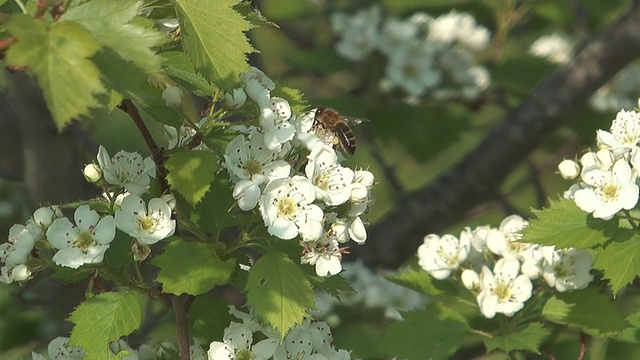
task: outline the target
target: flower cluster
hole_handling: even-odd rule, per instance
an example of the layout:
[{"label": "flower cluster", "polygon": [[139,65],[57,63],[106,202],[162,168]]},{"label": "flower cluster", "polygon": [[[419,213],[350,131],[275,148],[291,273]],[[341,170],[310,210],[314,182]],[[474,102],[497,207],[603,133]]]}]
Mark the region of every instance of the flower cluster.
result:
[{"label": "flower cluster", "polygon": [[582,210],[592,214],[596,218],[607,220],[612,219],[620,210],[629,210],[637,206],[639,195],[639,188],[637,184],[637,174],[640,167],[640,149],[637,145],[640,141],[640,115],[635,111],[620,110],[613,121],[609,131],[597,130],[597,151],[590,151],[584,154],[578,161],[564,160],[558,166],[561,175],[566,179],[578,181],[564,194],[565,198],[573,200]]},{"label": "flower cluster", "polygon": [[[281,343],[280,336],[277,330],[260,324],[248,314],[238,311],[230,306],[230,313],[243,322],[232,322],[224,331],[223,341],[213,341],[210,345],[208,352],[208,360],[222,360],[245,359],[268,360],[266,359],[283,360],[295,359],[300,360],[347,360],[351,359],[349,351],[336,349],[331,345],[332,337],[329,326],[323,322],[313,322],[308,319],[291,330]],[[255,337],[263,339],[255,342]]]},{"label": "flower cluster", "polygon": [[[48,346],[48,351],[49,360],[65,359],[66,360],[81,360],[85,357],[86,353],[79,347],[74,347],[68,346],[69,338],[63,337],[57,337],[50,342]],[[32,360],[48,360],[44,356],[34,352],[32,352]]]},{"label": "flower cluster", "polygon": [[[393,320],[402,320],[401,312],[416,310],[424,306],[425,300],[424,296],[417,292],[389,281],[381,274],[375,273],[369,269],[361,262],[344,264],[344,271],[340,275],[346,278],[353,291],[341,292],[339,300],[324,292],[317,292],[316,297],[316,310],[312,312],[315,318],[323,319],[333,326],[340,322],[340,318],[334,312],[335,308],[339,306],[351,309],[381,309],[384,317]],[[384,275],[391,275],[389,272]]]},{"label": "flower cluster", "polygon": [[361,216],[367,211],[370,200],[370,190],[374,183],[374,177],[369,171],[351,169],[340,164],[341,154],[315,134],[314,124],[315,110],[299,115],[294,114],[286,99],[269,96],[276,84],[259,70],[254,68],[252,72],[241,76],[245,87],[236,91],[243,91],[259,108],[259,127],[249,126],[239,128],[240,134],[227,145],[224,156],[225,166],[234,185],[232,194],[241,210],[248,211],[258,208],[269,234],[284,240],[298,239],[305,250],[300,262],[314,265],[318,276],[330,276],[342,271],[341,262],[343,250],[340,245],[352,240],[358,244],[364,243],[367,235]]},{"label": "flower cluster", "polygon": [[117,228],[136,239],[136,244],[143,247],[153,244],[172,235],[175,229],[175,220],[171,219],[172,210],[170,206],[172,198],[154,198],[149,200],[148,204],[138,196],[147,192],[151,177],[155,176],[155,167],[150,158],[144,159],[138,154],[121,151],[111,158],[105,148],[101,146],[97,156],[97,164],[86,165],[84,174],[88,181],[115,190],[104,194],[113,209],[114,204],[120,206],[113,214],[101,215],[87,204],[76,207],[72,221],[64,216],[58,206],[43,207],[35,211],[32,218],[24,225],[16,224],[10,230],[7,243],[0,245],[0,262],[5,263],[0,272],[0,282],[25,281],[31,277],[33,268],[27,263],[32,250],[46,250],[41,255],[52,253],[51,261],[57,265],[76,269],[85,264],[96,264],[102,262],[106,251],[115,237]]},{"label": "flower cluster", "polygon": [[490,34],[487,29],[477,24],[471,15],[453,11],[435,18],[423,13],[417,13],[404,20],[393,18],[383,19],[380,7],[374,7],[361,10],[351,16],[344,13],[333,13],[331,20],[333,29],[340,37],[335,50],[346,59],[359,62],[375,50],[388,57],[385,74],[379,85],[384,92],[398,88],[405,92],[411,102],[428,94],[440,99],[446,99],[459,96],[465,99],[475,99],[490,83],[490,75],[486,68],[476,63],[474,52],[484,50],[489,44]]},{"label": "flower cluster", "polygon": [[[595,94],[590,98],[589,102],[592,108],[600,112],[612,112],[620,109],[633,107],[636,100],[640,95],[640,65],[633,63],[624,68],[607,83],[597,90]],[[560,64],[567,63],[572,57],[575,44],[574,41],[563,35],[556,33],[541,37],[531,44],[529,51],[532,55],[544,58],[553,63]]]},{"label": "flower cluster", "polygon": [[567,249],[555,249],[555,247],[521,242],[521,230],[528,226],[528,222],[515,214],[505,218],[497,229],[482,225],[474,229],[465,228],[458,237],[448,234],[441,237],[434,234],[427,235],[418,250],[419,265],[433,277],[442,280],[454,276],[466,287],[474,293],[481,312],[486,318],[493,318],[497,312],[511,317],[524,307],[524,303],[531,297],[535,281],[541,278],[550,287],[561,292],[586,288],[593,278],[590,272],[593,260],[590,254],[585,250]]}]

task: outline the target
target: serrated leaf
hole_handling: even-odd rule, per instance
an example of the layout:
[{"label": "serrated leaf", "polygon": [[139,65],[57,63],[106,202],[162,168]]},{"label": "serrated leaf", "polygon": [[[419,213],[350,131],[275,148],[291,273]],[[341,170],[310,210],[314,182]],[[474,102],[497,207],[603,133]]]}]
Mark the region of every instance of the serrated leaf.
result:
[{"label": "serrated leaf", "polygon": [[217,241],[220,234],[225,227],[226,221],[229,215],[229,211],[235,202],[232,196],[230,187],[228,182],[219,177],[212,182],[211,190],[207,193],[203,200],[198,204],[194,213],[199,215],[196,222],[202,229],[211,233],[213,239]]},{"label": "serrated leaf", "polygon": [[488,352],[498,349],[508,352],[516,350],[524,350],[539,354],[540,354],[539,348],[541,343],[549,334],[548,330],[544,328],[543,324],[538,322],[530,323],[523,329],[506,335],[483,339]]},{"label": "serrated leaf", "polygon": [[276,96],[281,97],[287,100],[291,108],[293,113],[301,113],[305,111],[308,107],[308,102],[304,98],[303,93],[298,89],[289,87],[285,85],[279,85],[271,92],[271,96]]},{"label": "serrated leaf", "polygon": [[163,291],[178,295],[185,293],[192,295],[203,294],[218,285],[226,284],[236,268],[235,260],[231,259],[224,261],[218,258],[212,245],[203,243],[189,242],[178,239],[166,245],[163,253],[153,259],[152,264],[160,268],[157,279],[163,286]]},{"label": "serrated leaf", "polygon": [[608,279],[613,291],[614,296],[624,287],[632,282],[640,273],[640,234],[633,230],[623,229],[619,229],[615,239],[625,239],[622,241],[614,241],[609,244],[603,249],[598,251],[594,265],[594,268],[604,271],[604,278]]},{"label": "serrated leaf", "polygon": [[135,0],[122,0],[118,1],[108,0],[93,0],[72,8],[62,15],[61,20],[73,21],[83,26],[104,46],[114,51],[124,60],[149,73],[155,75],[160,73],[160,59],[150,48],[162,43],[165,37],[161,32],[132,23],[138,14],[143,1]]},{"label": "serrated leaf", "polygon": [[97,41],[80,25],[69,22],[59,22],[50,24],[20,14],[12,16],[10,21],[4,26],[19,41],[8,49],[6,60],[7,64],[14,66],[25,66],[36,76],[57,127],[61,129],[73,119],[88,113],[89,108],[99,105],[94,95],[104,92],[104,88],[100,81],[100,74],[97,68],[89,59],[100,47]]},{"label": "serrated leaf", "polygon": [[556,323],[570,326],[580,328],[586,332],[600,334],[615,332],[627,328],[629,324],[621,312],[608,296],[600,294],[597,288],[588,288],[587,289],[565,293],[558,293],[552,296],[545,304],[542,311],[542,315],[548,320]]},{"label": "serrated leaf", "polygon": [[180,51],[167,51],[160,54],[164,61],[164,66],[166,73],[187,88],[195,92],[196,95],[203,96],[211,96],[217,89],[207,81],[201,74],[197,73],[190,60],[184,52]]},{"label": "serrated leaf", "polygon": [[196,70],[202,73],[207,80],[229,91],[238,82],[240,73],[248,71],[249,67],[247,63],[246,54],[253,51],[245,34],[253,26],[243,18],[233,7],[239,0],[219,0],[215,1],[203,0],[171,0],[175,6],[180,25],[184,51],[190,58]]},{"label": "serrated leaf", "polygon": [[124,98],[130,99],[141,105],[147,104],[153,100],[154,88],[148,83],[147,76],[140,68],[133,66],[122,59],[112,50],[104,49],[95,54],[92,59],[101,72],[103,82],[109,89],[117,94],[110,93],[108,106],[109,110],[113,110]]},{"label": "serrated leaf", "polygon": [[637,313],[632,314],[627,317],[627,321],[632,325],[615,336],[616,340],[628,342],[638,344],[640,344],[640,312],[635,312]]},{"label": "serrated leaf", "polygon": [[586,249],[603,244],[612,238],[618,228],[617,221],[612,220],[608,221],[597,219],[577,207],[573,201],[563,199],[559,201],[551,200],[550,207],[542,210],[532,210],[537,218],[530,221],[530,225],[523,230],[522,242],[535,243],[545,245],[554,245],[558,248],[568,248],[573,247],[581,249]]},{"label": "serrated leaf", "polygon": [[434,360],[447,359],[461,347],[467,337],[469,329],[468,324],[439,311],[435,306],[425,310],[403,313],[404,321],[397,322],[386,337],[382,349],[387,355],[409,360],[420,360],[429,359]]},{"label": "serrated leaf", "polygon": [[263,255],[251,268],[245,290],[247,294],[247,303],[254,308],[255,315],[278,330],[282,338],[297,324],[302,322],[307,315],[308,309],[314,308],[313,289],[309,281],[299,267],[290,259],[278,252],[272,251]]},{"label": "serrated leaf", "polygon": [[197,205],[209,190],[212,182],[215,177],[215,173],[218,167],[216,156],[207,151],[194,151],[175,152],[164,164],[169,172],[167,179],[172,188],[182,195],[192,206]]},{"label": "serrated leaf", "polygon": [[140,327],[143,313],[143,299],[140,294],[129,292],[106,292],[88,299],[79,305],[70,316],[69,320],[75,324],[71,332],[69,345],[82,347],[87,354],[84,360],[93,360],[116,359],[121,357],[113,354],[109,349],[109,343],[129,334]]}]

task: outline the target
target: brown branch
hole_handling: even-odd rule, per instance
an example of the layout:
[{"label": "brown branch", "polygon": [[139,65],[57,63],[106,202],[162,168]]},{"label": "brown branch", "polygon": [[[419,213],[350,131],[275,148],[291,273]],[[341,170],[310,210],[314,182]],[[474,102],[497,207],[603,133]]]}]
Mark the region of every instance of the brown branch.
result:
[{"label": "brown branch", "polygon": [[637,0],[629,12],[615,23],[584,43],[568,64],[561,66],[537,85],[518,107],[507,113],[502,121],[475,150],[427,187],[409,194],[400,200],[395,210],[370,229],[370,237],[365,246],[355,247],[352,252],[371,266],[396,267],[413,255],[426,234],[440,231],[449,224],[461,219],[470,209],[495,195],[505,179],[528,155],[552,133],[572,120],[594,92],[627,64],[640,56],[640,7]]},{"label": "brown branch", "polygon": [[162,151],[155,142],[151,134],[143,120],[138,109],[130,99],[124,99],[118,107],[130,116],[139,130],[149,149],[153,160],[156,166],[156,169],[160,183],[160,186],[163,193],[169,192],[169,186],[166,178],[167,172],[164,163]]},{"label": "brown branch", "polygon": [[189,360],[190,356],[189,349],[189,332],[188,315],[185,306],[184,302],[180,296],[170,295],[171,299],[172,306],[176,317],[176,321],[178,330],[178,340],[179,360]]}]

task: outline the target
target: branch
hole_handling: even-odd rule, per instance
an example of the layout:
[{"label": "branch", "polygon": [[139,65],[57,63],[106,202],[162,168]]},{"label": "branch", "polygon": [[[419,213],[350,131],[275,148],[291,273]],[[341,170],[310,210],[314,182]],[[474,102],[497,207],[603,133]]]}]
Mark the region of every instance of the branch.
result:
[{"label": "branch", "polygon": [[396,267],[413,255],[426,234],[440,231],[448,225],[460,219],[473,207],[495,196],[506,177],[540,144],[553,132],[571,121],[582,108],[593,93],[627,64],[640,56],[640,7],[637,0],[625,16],[593,38],[586,41],[569,63],[559,67],[535,87],[519,106],[505,115],[503,120],[474,151],[427,187],[409,194],[400,201],[395,210],[384,219],[373,226],[366,246],[352,248],[352,252],[370,266]]}]

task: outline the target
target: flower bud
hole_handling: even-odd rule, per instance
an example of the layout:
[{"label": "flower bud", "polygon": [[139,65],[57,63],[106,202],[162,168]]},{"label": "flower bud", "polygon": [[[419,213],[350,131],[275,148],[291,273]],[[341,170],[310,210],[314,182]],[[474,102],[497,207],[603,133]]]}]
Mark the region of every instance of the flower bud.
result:
[{"label": "flower bud", "polygon": [[602,167],[607,168],[607,169],[611,167],[615,161],[615,157],[612,151],[608,149],[602,149],[597,152],[596,155],[597,158]]},{"label": "flower bud", "polygon": [[577,178],[580,173],[580,168],[577,163],[571,160],[565,159],[558,165],[558,169],[562,177],[567,180],[571,180]]},{"label": "flower bud", "polygon": [[584,168],[598,165],[598,160],[595,152],[587,152],[580,158],[580,162]]},{"label": "flower bud", "polygon": [[90,183],[97,183],[102,177],[102,172],[101,168],[97,165],[92,163],[85,166],[83,170],[83,174],[86,180]]},{"label": "flower bud", "polygon": [[23,264],[19,264],[12,269],[11,273],[11,277],[12,277],[14,281],[24,281],[30,278],[31,274],[31,270],[30,269],[27,265]]},{"label": "flower bud", "polygon": [[227,93],[224,94],[225,103],[229,108],[234,109],[240,108],[245,102],[247,98],[245,91],[241,88],[235,88],[231,94]]},{"label": "flower bud", "polygon": [[165,101],[166,105],[170,107],[173,106],[178,106],[182,103],[182,99],[183,93],[181,89],[175,86],[170,86],[166,88],[165,88],[162,94],[162,96]]}]

